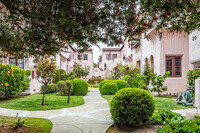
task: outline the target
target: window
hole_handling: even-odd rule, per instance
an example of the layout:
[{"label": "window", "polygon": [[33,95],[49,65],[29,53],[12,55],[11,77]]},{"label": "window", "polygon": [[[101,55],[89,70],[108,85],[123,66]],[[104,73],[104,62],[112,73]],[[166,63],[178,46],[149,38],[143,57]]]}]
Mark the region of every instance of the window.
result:
[{"label": "window", "polygon": [[78,60],[81,60],[82,59],[82,55],[78,55]]},{"label": "window", "polygon": [[200,68],[200,65],[193,65],[194,68],[192,69]]},{"label": "window", "polygon": [[106,60],[111,60],[111,54],[106,54]]},{"label": "window", "polygon": [[117,58],[117,54],[113,54],[112,56],[112,60],[116,59]]},{"label": "window", "polygon": [[82,56],[85,57],[82,59],[87,60],[88,60],[88,55],[87,54]]},{"label": "window", "polygon": [[23,69],[24,67],[24,60],[22,59],[18,59],[10,58],[9,61],[10,66],[11,65],[15,65]]},{"label": "window", "polygon": [[170,73],[170,77],[181,77],[181,57],[179,56],[180,57],[176,56],[167,56],[166,59],[166,71],[169,71]]}]

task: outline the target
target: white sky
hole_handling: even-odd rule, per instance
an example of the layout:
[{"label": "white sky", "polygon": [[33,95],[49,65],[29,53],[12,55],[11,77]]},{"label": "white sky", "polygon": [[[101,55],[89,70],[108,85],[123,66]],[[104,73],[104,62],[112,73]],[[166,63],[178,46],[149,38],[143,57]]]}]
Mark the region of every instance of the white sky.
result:
[{"label": "white sky", "polygon": [[[96,46],[95,45],[92,47],[93,51],[93,61],[94,63],[98,63],[98,59],[101,54],[102,56],[102,48],[108,48],[108,46],[105,44],[101,43],[97,44],[100,46],[101,50]],[[111,48],[115,48],[120,46],[116,46],[114,47],[110,47]]]}]

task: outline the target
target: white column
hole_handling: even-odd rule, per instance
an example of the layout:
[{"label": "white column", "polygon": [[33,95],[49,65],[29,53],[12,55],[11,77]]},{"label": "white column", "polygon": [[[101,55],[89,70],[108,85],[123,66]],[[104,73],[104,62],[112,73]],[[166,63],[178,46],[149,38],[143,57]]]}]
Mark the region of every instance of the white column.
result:
[{"label": "white column", "polygon": [[199,78],[195,80],[195,101],[194,106],[198,108],[199,110],[200,106],[200,78]]}]

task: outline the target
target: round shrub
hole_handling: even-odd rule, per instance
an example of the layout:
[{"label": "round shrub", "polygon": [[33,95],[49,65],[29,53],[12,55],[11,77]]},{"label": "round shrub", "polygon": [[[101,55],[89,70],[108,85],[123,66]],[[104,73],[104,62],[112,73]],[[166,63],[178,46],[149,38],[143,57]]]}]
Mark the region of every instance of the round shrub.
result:
[{"label": "round shrub", "polygon": [[88,84],[85,80],[81,79],[74,79],[72,83],[73,85],[73,94],[76,95],[86,95],[88,91]]},{"label": "round shrub", "polygon": [[[45,90],[45,93],[54,93],[58,91],[58,87],[57,84],[48,84]],[[44,89],[44,85],[42,85],[41,87],[41,91],[42,93]]]},{"label": "round shrub", "polygon": [[111,103],[110,111],[114,122],[116,124],[119,126],[124,126],[122,125],[137,127],[139,126],[149,118],[154,113],[155,105],[153,99],[153,98],[149,92],[145,90],[134,88],[126,88],[118,91],[113,97]]},{"label": "round shrub", "polygon": [[59,81],[58,84],[58,91],[59,91],[61,96],[68,95],[69,91],[69,87],[66,82],[70,83],[71,85],[71,90],[70,90],[72,95],[73,91],[73,86],[72,81],[65,81],[67,82],[63,81]]},{"label": "round shrub", "polygon": [[102,87],[101,90],[101,94],[106,95],[114,95],[118,90],[117,84],[116,84],[112,82],[107,82],[109,83],[105,83]]},{"label": "round shrub", "polygon": [[101,89],[104,84],[110,82],[114,82],[111,80],[103,80],[105,81],[101,81],[99,85],[99,89],[101,93]]},{"label": "round shrub", "polygon": [[125,88],[127,84],[125,81],[121,80],[114,80],[116,81],[112,81],[117,84],[118,88],[118,90]]}]

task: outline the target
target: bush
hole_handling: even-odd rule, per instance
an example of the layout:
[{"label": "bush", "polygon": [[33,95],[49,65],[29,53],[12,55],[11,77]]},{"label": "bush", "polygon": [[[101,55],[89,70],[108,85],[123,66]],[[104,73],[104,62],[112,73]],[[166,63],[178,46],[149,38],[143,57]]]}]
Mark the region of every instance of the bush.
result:
[{"label": "bush", "polygon": [[81,79],[74,79],[72,83],[73,85],[73,94],[76,95],[86,95],[88,91],[88,84],[85,80]]},{"label": "bush", "polygon": [[113,97],[111,102],[111,106],[110,110],[114,123],[118,125],[119,126],[125,125],[130,126],[137,127],[143,123],[143,122],[147,121],[149,117],[151,117],[153,113],[155,108],[155,104],[154,103],[153,98],[149,92],[145,90],[134,88],[126,88],[118,91]]},{"label": "bush", "polygon": [[[198,69],[190,70],[187,72],[187,81],[188,85],[193,87],[194,90],[195,88],[195,81],[199,76],[200,78],[200,68],[196,68]],[[193,92],[194,94],[194,91]]]},{"label": "bush", "polygon": [[121,80],[114,80],[116,81],[112,81],[117,84],[118,88],[118,90],[125,88],[127,84],[125,81]]},{"label": "bush", "polygon": [[[48,84],[46,89],[45,92],[46,93],[53,93],[58,92],[58,88],[57,84]],[[44,85],[42,85],[41,87],[41,91],[42,93],[44,89]]]},{"label": "bush", "polygon": [[98,88],[100,86],[98,85],[88,85],[89,87],[94,88]]},{"label": "bush", "polygon": [[0,93],[3,93],[5,95],[11,96],[11,97],[15,95],[19,92],[25,91],[25,90],[29,88],[29,83],[30,79],[28,78],[31,74],[31,71],[29,70],[25,70],[20,68],[16,66],[13,66],[8,64],[4,64],[0,63]]},{"label": "bush", "polygon": [[151,124],[164,124],[166,120],[172,121],[170,120],[174,119],[185,120],[186,118],[179,114],[171,111],[169,110],[159,110],[159,111],[153,114],[149,119],[148,123]]},{"label": "bush", "polygon": [[99,81],[97,82],[99,83],[105,79],[98,78],[94,79],[93,79],[94,78],[88,80],[89,85],[90,84],[95,84],[95,81]]},{"label": "bush", "polygon": [[113,80],[103,80],[105,81],[101,81],[99,85],[99,89],[101,93],[101,89],[104,84],[109,82],[113,82]]},{"label": "bush", "polygon": [[66,74],[65,70],[61,69],[57,69],[57,71],[56,69],[53,75],[53,83],[56,84],[60,81],[63,80],[65,80],[66,76]]},{"label": "bush", "polygon": [[64,81],[59,81],[58,84],[58,91],[61,93],[59,94],[63,96],[64,95],[68,95],[69,89],[69,88],[66,83],[66,82],[70,83],[71,85],[71,95],[73,92],[73,86],[72,81],[65,81],[67,82]]},{"label": "bush", "polygon": [[101,94],[106,95],[113,95],[118,91],[118,87],[117,84],[116,84],[112,82],[107,82],[109,83],[105,83],[102,87],[101,90]]},{"label": "bush", "polygon": [[189,132],[195,133],[199,133],[200,131],[200,118],[198,117],[197,117],[192,120],[187,120],[185,117],[180,115],[180,114],[172,112],[172,111],[161,110],[154,114],[150,119],[150,124],[161,124],[164,126],[160,126],[157,128],[157,132],[162,133],[172,133],[170,132],[175,133],[191,133]]}]

